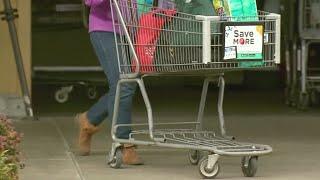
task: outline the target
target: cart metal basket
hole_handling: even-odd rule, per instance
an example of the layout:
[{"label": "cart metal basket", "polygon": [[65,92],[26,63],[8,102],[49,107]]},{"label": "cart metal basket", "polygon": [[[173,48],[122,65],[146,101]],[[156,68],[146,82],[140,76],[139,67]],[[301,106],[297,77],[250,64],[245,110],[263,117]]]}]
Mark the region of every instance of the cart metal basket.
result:
[{"label": "cart metal basket", "polygon": [[[280,62],[280,15],[260,11],[258,17],[227,17],[195,15],[179,12],[170,0],[163,1],[166,5],[162,7],[154,7],[143,4],[138,4],[134,1],[116,0],[111,0],[112,13],[117,47],[120,78],[118,83],[115,101],[111,134],[114,142],[107,160],[109,165],[114,168],[119,168],[121,164],[121,145],[126,143],[186,149],[190,149],[189,158],[191,164],[199,164],[199,173],[206,178],[214,178],[219,172],[218,158],[222,155],[237,156],[242,156],[242,169],[245,176],[254,176],[256,172],[258,156],[267,154],[272,152],[272,148],[267,145],[254,144],[235,141],[233,137],[227,136],[223,113],[223,102],[225,82],[223,74],[228,71],[251,70],[266,70],[276,68]],[[197,121],[191,122],[153,123],[152,109],[144,83],[144,78],[150,76],[160,76],[165,74],[174,75],[188,75],[205,76]],[[139,86],[147,109],[148,121],[144,124],[117,124],[120,93],[120,87],[126,82],[136,82]],[[221,134],[219,135],[212,131],[203,131],[202,124],[205,104],[209,83],[218,81],[219,88],[218,107],[219,121]],[[115,136],[119,127],[130,127],[138,130],[132,131],[129,139],[120,139]],[[210,153],[202,158],[200,155],[202,151]],[[174,128],[158,129],[162,126]],[[187,129],[181,128],[187,125],[191,127]]]}]

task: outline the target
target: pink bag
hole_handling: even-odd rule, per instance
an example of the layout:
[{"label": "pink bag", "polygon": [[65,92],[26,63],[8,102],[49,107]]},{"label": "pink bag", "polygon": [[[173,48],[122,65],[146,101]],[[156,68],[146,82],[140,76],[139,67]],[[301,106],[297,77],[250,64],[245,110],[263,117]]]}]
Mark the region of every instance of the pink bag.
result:
[{"label": "pink bag", "polygon": [[[165,24],[167,22],[171,20],[172,16],[176,14],[176,10],[157,9],[147,13],[142,14],[139,20],[139,27],[136,33],[136,38],[135,47],[138,58],[140,62],[140,72],[144,73],[149,72],[154,72],[155,70],[153,66],[153,61],[157,43],[161,30]],[[135,71],[136,65],[136,61],[132,60],[132,71]]]}]

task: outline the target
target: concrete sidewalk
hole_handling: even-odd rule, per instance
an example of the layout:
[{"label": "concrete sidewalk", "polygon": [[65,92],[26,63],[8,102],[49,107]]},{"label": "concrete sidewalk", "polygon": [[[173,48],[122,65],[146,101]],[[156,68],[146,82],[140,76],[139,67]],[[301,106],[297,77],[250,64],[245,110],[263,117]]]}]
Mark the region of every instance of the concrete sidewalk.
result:
[{"label": "concrete sidewalk", "polygon": [[[197,166],[193,166],[189,164],[186,150],[166,149],[154,147],[139,147],[139,151],[146,164],[142,166],[126,166],[121,169],[113,169],[106,165],[106,156],[110,148],[110,130],[107,123],[103,123],[103,130],[95,136],[92,147],[93,151],[91,156],[82,157],[72,153],[76,151],[75,141],[77,134],[77,128],[72,115],[61,117],[40,117],[40,121],[15,121],[18,130],[24,133],[24,139],[22,147],[26,160],[26,168],[20,171],[21,180],[71,180],[75,179],[98,180],[104,179],[135,180],[191,179],[200,179]],[[257,175],[254,179],[277,179],[281,180],[288,179],[292,180],[311,179],[319,179],[320,175],[320,145],[319,141],[320,135],[320,112],[319,107],[311,109],[307,112],[302,112],[286,107],[281,100],[281,94],[276,92],[250,93],[245,92],[233,93],[226,93],[225,112],[228,134],[235,136],[238,140],[271,145],[275,151],[270,155],[259,158],[259,166]],[[168,94],[168,98],[153,98],[155,121],[167,122],[180,121],[193,121],[197,114],[197,107],[200,99],[197,92],[189,91],[179,94],[181,98],[175,98],[177,94]],[[243,177],[240,166],[240,157],[222,157],[219,161],[221,169],[217,179],[249,179]],[[205,117],[206,127],[218,131],[215,100],[208,102]],[[135,105],[133,117],[136,122],[144,122],[146,118],[145,111],[142,103],[138,101]],[[211,100],[217,97],[214,92],[208,95]]]}]

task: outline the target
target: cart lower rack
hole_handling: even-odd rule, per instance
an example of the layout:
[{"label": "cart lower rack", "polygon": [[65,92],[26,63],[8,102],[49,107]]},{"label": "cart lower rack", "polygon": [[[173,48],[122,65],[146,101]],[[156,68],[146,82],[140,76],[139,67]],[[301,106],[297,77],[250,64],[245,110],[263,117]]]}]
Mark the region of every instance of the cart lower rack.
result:
[{"label": "cart lower rack", "polygon": [[[113,140],[112,148],[107,158],[108,164],[114,168],[120,168],[122,164],[122,154],[121,149],[122,145],[128,143],[138,145],[156,146],[189,150],[189,159],[191,164],[198,165],[200,174],[206,178],[214,178],[219,174],[218,158],[223,155],[242,157],[241,165],[244,175],[248,177],[256,176],[258,156],[269,154],[272,150],[271,146],[258,144],[238,142],[233,137],[227,136],[223,112],[223,104],[225,83],[223,74],[229,71],[250,70],[263,70],[276,69],[280,63],[280,15],[260,11],[258,17],[226,17],[195,15],[179,12],[179,7],[170,0],[164,0],[165,7],[152,7],[145,4],[138,4],[134,1],[110,0],[117,48],[118,61],[120,76],[117,87],[115,99],[111,133]],[[204,81],[197,120],[192,122],[154,123],[152,107],[144,83],[144,78],[151,76],[169,75],[193,75],[206,77]],[[148,118],[146,124],[117,124],[121,92],[121,87],[127,83],[137,83],[145,103]],[[219,87],[218,108],[220,131],[219,135],[212,131],[204,131],[202,125],[208,87],[211,82],[217,82]],[[116,136],[117,129],[124,127],[134,128],[129,139],[121,139]],[[158,128],[158,126],[173,127],[169,129]],[[201,152],[209,153],[203,156]],[[192,128],[180,128],[187,126]]]},{"label": "cart lower rack", "polygon": [[[270,146],[263,145],[251,144],[238,142],[231,138],[227,138],[216,136],[215,132],[205,131],[198,131],[190,129],[158,129],[154,131],[156,142],[152,142],[151,144],[157,143],[160,144],[164,144],[161,146],[173,147],[178,144],[178,145],[185,146],[185,148],[201,150],[206,151],[211,151],[214,149],[215,152],[221,155],[235,155],[242,156],[247,155],[251,153],[255,155],[260,153],[265,154],[267,150],[271,152]],[[134,140],[134,136],[144,135],[149,136],[149,130],[141,130],[139,131],[133,131],[131,134],[131,140]]]}]

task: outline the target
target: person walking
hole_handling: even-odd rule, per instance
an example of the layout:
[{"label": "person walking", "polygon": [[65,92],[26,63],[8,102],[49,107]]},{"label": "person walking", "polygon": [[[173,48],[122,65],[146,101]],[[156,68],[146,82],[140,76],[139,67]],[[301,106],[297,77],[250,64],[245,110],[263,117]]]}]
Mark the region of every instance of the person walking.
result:
[{"label": "person walking", "polygon": [[[90,155],[91,142],[92,136],[99,131],[101,123],[108,117],[112,120],[113,113],[113,109],[116,91],[117,83],[118,82],[120,73],[117,58],[116,46],[111,10],[111,5],[109,0],[84,0],[86,6],[90,8],[89,15],[89,33],[91,42],[100,63],[108,80],[109,91],[104,95],[86,112],[80,114],[76,117],[80,127],[79,132],[79,150],[81,155]],[[122,85],[120,92],[120,97],[119,114],[117,122],[119,124],[131,124],[132,101],[136,88],[136,83],[126,83]],[[130,144],[125,144],[121,147],[122,151],[123,164],[134,165],[144,164],[137,154],[134,145]],[[119,127],[116,136],[122,139],[128,139],[131,131],[131,127]]]}]

